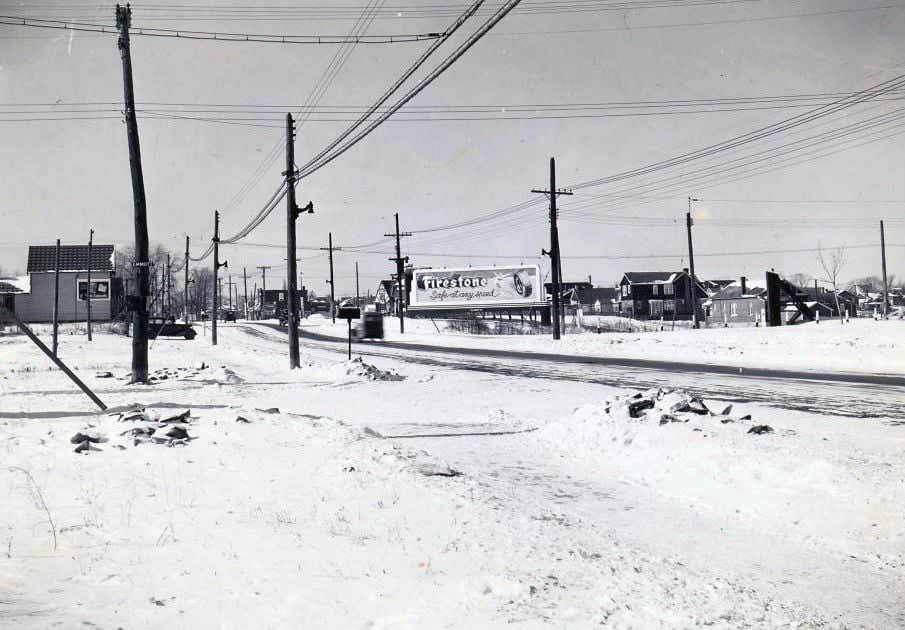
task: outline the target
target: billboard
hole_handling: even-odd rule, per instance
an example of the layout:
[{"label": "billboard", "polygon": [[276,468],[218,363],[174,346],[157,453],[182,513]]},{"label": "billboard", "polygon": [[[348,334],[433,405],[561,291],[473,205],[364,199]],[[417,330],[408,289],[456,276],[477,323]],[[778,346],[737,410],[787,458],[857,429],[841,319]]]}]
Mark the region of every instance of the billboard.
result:
[{"label": "billboard", "polygon": [[418,269],[413,271],[412,287],[410,308],[466,308],[535,306],[545,304],[539,267],[535,265],[507,267],[480,267],[449,269]]}]

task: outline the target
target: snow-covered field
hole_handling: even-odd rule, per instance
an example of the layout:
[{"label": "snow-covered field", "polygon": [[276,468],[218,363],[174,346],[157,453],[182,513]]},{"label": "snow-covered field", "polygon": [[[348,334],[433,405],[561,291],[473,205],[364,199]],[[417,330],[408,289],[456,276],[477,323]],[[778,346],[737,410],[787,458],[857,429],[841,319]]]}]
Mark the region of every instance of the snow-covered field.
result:
[{"label": "snow-covered field", "polygon": [[[380,359],[349,363],[337,352],[303,349],[303,370],[288,372],[284,334],[255,324],[223,325],[218,348],[205,339],[157,339],[151,347],[151,369],[160,379],[150,386],[127,385],[131,339],[108,334],[61,336],[60,353],[115,413],[100,413],[24,336],[0,337],[0,484],[6,500],[0,514],[0,627],[203,628],[778,628],[905,628],[905,425],[885,418],[847,419],[737,403],[726,415],[667,413],[671,395],[632,418],[626,391],[587,383],[523,378]],[[883,372],[900,373],[893,352],[902,348],[901,322],[861,322],[846,328],[730,329],[733,342],[721,331],[681,331],[672,335],[723,335],[724,346],[745,344],[713,362],[776,360],[779,348],[819,355],[819,369],[859,370],[834,354],[879,355]],[[547,351],[547,340],[524,337],[500,340],[457,335],[454,343],[490,343]],[[648,333],[629,345],[679,353],[665,333]],[[598,353],[615,334],[563,342]],[[78,432],[107,439],[78,455],[70,439]],[[190,440],[165,438],[172,426],[185,426]],[[188,423],[160,423],[189,409]],[[115,410],[131,413],[136,404],[146,415],[128,420]],[[793,341],[786,331],[803,331],[810,341]],[[421,329],[412,337],[449,339]],[[764,423],[773,431],[757,435],[748,430]],[[704,400],[718,414],[726,403]]]},{"label": "snow-covered field", "polygon": [[[537,352],[554,352],[572,355],[648,359],[722,365],[816,371],[832,371],[905,375],[905,320],[875,321],[869,318],[855,319],[844,325],[837,320],[771,328],[757,327],[714,328],[695,330],[685,328],[652,332],[566,334],[557,342],[548,335],[521,335],[503,336],[471,335],[448,331],[442,320],[406,319],[406,333],[401,336],[396,319],[385,318],[385,332],[389,340],[457,347],[474,347]],[[313,332],[338,336],[346,336],[346,321],[338,321],[335,325],[320,316],[313,316],[302,322],[304,328]]]}]

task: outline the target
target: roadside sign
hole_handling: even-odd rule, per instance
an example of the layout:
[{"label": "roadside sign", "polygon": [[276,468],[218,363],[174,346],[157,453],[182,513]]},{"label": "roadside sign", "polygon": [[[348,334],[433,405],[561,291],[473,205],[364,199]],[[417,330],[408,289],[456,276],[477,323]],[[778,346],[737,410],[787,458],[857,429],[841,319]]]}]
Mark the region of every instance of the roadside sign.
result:
[{"label": "roadside sign", "polygon": [[546,304],[541,283],[539,266],[535,265],[521,265],[509,267],[479,267],[448,269],[417,269],[413,272],[411,309],[431,309],[534,306]]}]

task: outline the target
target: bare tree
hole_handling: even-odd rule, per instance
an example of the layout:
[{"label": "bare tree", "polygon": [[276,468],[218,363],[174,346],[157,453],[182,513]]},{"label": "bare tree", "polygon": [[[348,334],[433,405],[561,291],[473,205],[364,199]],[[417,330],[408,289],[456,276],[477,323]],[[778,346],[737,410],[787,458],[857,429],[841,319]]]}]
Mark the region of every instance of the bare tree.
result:
[{"label": "bare tree", "polygon": [[812,284],[813,279],[810,275],[803,273],[799,272],[797,273],[791,274],[788,278],[791,283],[797,287],[802,288],[811,284]]},{"label": "bare tree", "polygon": [[844,319],[838,296],[840,276],[846,261],[846,255],[845,248],[841,246],[826,252],[818,245],[817,258],[824,275],[824,280],[832,286],[836,305],[836,310],[840,317],[840,322],[844,324]]}]

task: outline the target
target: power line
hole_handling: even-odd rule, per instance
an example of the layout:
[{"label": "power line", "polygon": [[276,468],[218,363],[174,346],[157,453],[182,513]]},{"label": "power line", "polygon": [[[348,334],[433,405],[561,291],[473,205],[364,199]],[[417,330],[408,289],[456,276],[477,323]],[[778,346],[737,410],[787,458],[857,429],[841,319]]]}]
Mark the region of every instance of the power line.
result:
[{"label": "power line", "polygon": [[654,29],[726,25],[733,24],[783,20],[799,18],[841,15],[859,12],[905,8],[905,4],[888,4],[884,5],[814,12],[807,12],[768,16],[695,22],[629,25],[610,27],[583,29],[568,29],[525,31],[498,31],[492,35],[503,36],[551,35],[611,32],[633,32],[639,30],[650,30]]},{"label": "power line", "polygon": [[[442,33],[430,33],[387,35],[356,35],[352,36],[330,35],[307,35],[261,34],[164,29],[144,27],[131,27],[130,35],[212,41],[293,44],[341,44],[345,43],[366,44],[382,44],[403,43],[433,40],[441,37]],[[14,26],[100,33],[116,34],[118,29],[113,25],[97,24],[81,22],[0,15],[0,24]]]},{"label": "power line", "polygon": [[[870,244],[847,245],[831,247],[755,250],[703,253],[694,253],[699,257],[729,257],[774,254],[809,253],[842,247],[847,250],[852,249],[880,248],[879,242]],[[538,254],[506,255],[494,253],[482,254],[475,254],[424,252],[409,252],[410,256],[454,258],[478,258],[486,260],[503,259],[533,260],[541,258]],[[578,255],[562,256],[563,259],[584,260],[612,260],[682,258],[687,257],[687,252],[664,254],[636,254]],[[388,251],[376,251],[362,252],[382,255],[392,253]],[[905,243],[899,244],[891,244],[887,243],[887,247],[905,247]]]},{"label": "power line", "polygon": [[[327,7],[317,6],[270,6],[258,7],[237,5],[232,7],[205,5],[146,5],[141,6],[143,14],[157,15],[143,20],[157,22],[186,21],[320,21],[356,19],[360,6]],[[560,2],[539,0],[535,1],[527,0],[518,10],[518,14],[538,16],[595,13],[603,11],[629,11],[640,10],[751,4],[761,0],[621,0],[613,2],[608,0],[570,1]],[[385,7],[377,14],[376,19],[410,19],[420,20],[429,18],[448,17],[458,14],[465,7],[459,3],[433,6],[403,5]],[[84,4],[30,4],[28,9],[33,12],[79,14],[84,17],[97,15],[98,5]],[[492,14],[493,9],[485,9],[479,13],[483,16]]]},{"label": "power line", "polygon": [[[400,108],[429,85],[444,72],[516,6],[521,0],[509,0],[505,5],[501,7],[464,42],[460,45],[449,55],[425,78],[412,88],[384,113],[352,138],[347,140],[330,154],[324,157],[315,165],[310,166],[307,170],[300,169],[296,177],[297,181],[321,168],[350,149],[358,142],[369,134]],[[246,236],[264,220],[274,208],[276,203],[268,203],[252,221],[235,236],[230,238],[226,242],[234,242]],[[280,194],[277,202],[285,193],[285,186],[274,195]]]},{"label": "power line", "polygon": [[315,164],[310,164],[304,169],[300,169],[298,180],[319,170],[350,149],[361,140],[372,132],[404,105],[422,91],[451,66],[513,9],[518,5],[521,0],[510,0],[501,7],[471,35],[450,54],[439,65],[398,100],[390,108],[353,137],[347,140],[330,154],[323,157]]},{"label": "power line", "polygon": [[[631,178],[682,165],[688,162],[731,150],[739,147],[798,127],[870,100],[891,90],[900,89],[905,83],[905,75],[900,75],[864,90],[851,94],[832,103],[729,139],[703,148],[648,165],[613,175],[572,185],[570,188],[579,189],[602,185]],[[537,200],[528,200],[505,209],[460,222],[412,231],[416,233],[445,231],[478,225],[537,206]],[[684,174],[671,179],[686,179]],[[636,187],[627,190],[633,192],[640,187]]]}]

